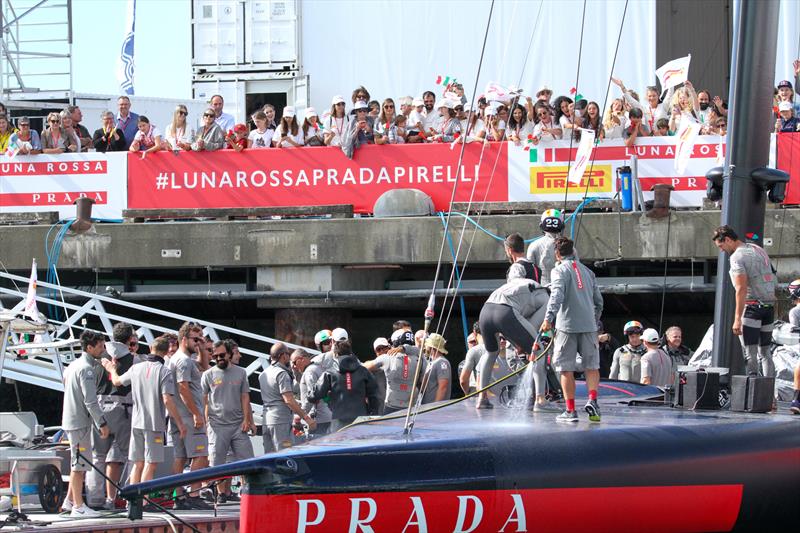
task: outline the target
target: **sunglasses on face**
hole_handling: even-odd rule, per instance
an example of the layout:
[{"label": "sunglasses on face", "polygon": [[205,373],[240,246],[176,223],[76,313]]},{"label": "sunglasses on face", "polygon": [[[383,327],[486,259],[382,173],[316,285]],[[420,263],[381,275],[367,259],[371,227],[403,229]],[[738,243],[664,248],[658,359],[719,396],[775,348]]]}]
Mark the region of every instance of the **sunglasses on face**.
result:
[{"label": "sunglasses on face", "polygon": [[222,358],[226,356],[227,356],[227,352],[221,352],[219,353],[215,353],[211,355],[215,358]]},{"label": "sunglasses on face", "polygon": [[186,116],[188,115],[187,111],[179,110],[178,113],[179,115]]},{"label": "sunglasses on face", "polygon": [[60,121],[52,119],[48,121],[51,123],[57,123]]},{"label": "sunglasses on face", "polygon": [[203,117],[208,118],[214,118],[214,115],[212,114],[203,114]]},{"label": "sunglasses on face", "polygon": [[386,105],[382,107],[385,109],[394,109],[395,106],[393,105]]}]

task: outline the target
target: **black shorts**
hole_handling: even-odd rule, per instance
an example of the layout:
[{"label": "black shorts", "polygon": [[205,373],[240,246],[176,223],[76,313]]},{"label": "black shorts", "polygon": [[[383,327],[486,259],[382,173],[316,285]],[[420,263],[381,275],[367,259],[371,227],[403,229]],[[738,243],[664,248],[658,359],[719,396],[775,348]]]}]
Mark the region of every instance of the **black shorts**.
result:
[{"label": "black shorts", "polygon": [[511,307],[503,304],[486,303],[481,310],[479,320],[480,327],[485,347],[487,352],[495,352],[499,350],[497,335],[501,334],[522,353],[529,354],[535,340],[535,332],[532,325],[528,322]]},{"label": "black shorts", "polygon": [[743,343],[746,347],[755,345],[768,346],[771,342],[771,336],[773,328],[774,318],[774,306],[761,304],[747,304],[745,308],[742,321],[742,333]]}]

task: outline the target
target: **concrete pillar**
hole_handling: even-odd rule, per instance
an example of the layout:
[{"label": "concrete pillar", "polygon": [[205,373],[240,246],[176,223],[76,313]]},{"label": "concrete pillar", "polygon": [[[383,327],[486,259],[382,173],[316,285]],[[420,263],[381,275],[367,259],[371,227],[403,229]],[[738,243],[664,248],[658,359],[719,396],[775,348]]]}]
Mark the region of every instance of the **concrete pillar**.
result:
[{"label": "concrete pillar", "polygon": [[341,326],[350,332],[352,324],[352,313],[350,309],[330,308],[287,308],[275,310],[275,338],[284,341],[315,348],[314,337],[317,331],[324,329],[333,329]]}]

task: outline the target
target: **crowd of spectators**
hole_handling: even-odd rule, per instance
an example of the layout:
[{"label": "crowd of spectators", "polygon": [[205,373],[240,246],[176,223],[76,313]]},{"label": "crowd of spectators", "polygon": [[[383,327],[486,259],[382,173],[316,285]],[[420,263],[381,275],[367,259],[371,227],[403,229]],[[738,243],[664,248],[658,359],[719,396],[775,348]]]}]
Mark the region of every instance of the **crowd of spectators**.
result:
[{"label": "crowd of spectators", "polygon": [[[301,111],[290,105],[283,108],[279,118],[274,105],[267,104],[251,113],[246,121],[240,122],[224,111],[224,98],[214,94],[196,129],[191,128],[186,105],[179,105],[163,131],[146,117],[131,111],[131,101],[126,95],[118,98],[118,112],[103,111],[102,126],[92,134],[81,124],[83,118],[79,106],[69,106],[59,113],[49,113],[45,130],[39,134],[31,129],[28,117],[18,117],[16,127],[8,121],[4,106],[0,103],[0,152],[12,149],[19,154],[80,152],[92,149],[102,152],[128,150],[146,155],[161,150],[212,151],[223,149],[295,148],[305,146],[340,146],[350,157],[354,149],[366,144],[481,142],[511,141],[517,144],[564,139],[579,140],[581,129],[594,130],[597,140],[621,138],[630,146],[638,137],[675,135],[683,116],[689,116],[701,123],[701,134],[726,135],[728,106],[721,96],[712,96],[708,90],[696,90],[690,81],[663,93],[655,86],[646,86],[643,98],[619,79],[611,78],[621,93],[603,110],[599,104],[580,95],[555,97],[550,87],[542,86],[532,97],[515,90],[504,97],[479,95],[474,111],[470,107],[462,85],[455,83],[446,86],[441,97],[427,90],[418,98],[407,96],[376,101],[362,85],[352,91],[349,102],[341,95],[333,96],[330,108],[320,115],[312,106]],[[800,117],[792,82],[783,79],[775,88],[774,101],[775,133],[800,131]],[[796,78],[800,72],[800,59],[793,64]]]}]

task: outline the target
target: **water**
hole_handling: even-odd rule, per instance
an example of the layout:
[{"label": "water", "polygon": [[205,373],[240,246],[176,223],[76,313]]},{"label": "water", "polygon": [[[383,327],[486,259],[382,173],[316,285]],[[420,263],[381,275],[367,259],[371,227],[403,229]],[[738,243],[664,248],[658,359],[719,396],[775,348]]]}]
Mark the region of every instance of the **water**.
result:
[{"label": "water", "polygon": [[511,412],[510,417],[512,420],[519,421],[523,420],[527,415],[529,402],[533,401],[534,389],[534,365],[530,362],[527,367],[520,377],[514,390],[509,406]]}]

